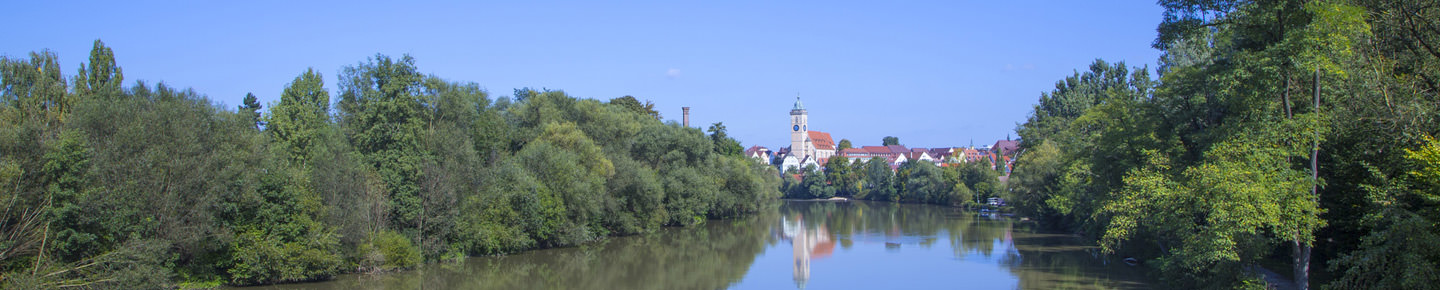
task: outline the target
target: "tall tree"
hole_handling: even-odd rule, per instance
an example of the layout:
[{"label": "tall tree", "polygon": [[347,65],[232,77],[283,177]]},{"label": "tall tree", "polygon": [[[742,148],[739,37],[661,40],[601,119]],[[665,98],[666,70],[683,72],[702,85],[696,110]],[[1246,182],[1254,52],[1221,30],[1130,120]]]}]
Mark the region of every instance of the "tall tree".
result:
[{"label": "tall tree", "polygon": [[90,54],[88,66],[82,63],[75,81],[76,91],[83,95],[111,96],[121,93],[124,76],[121,68],[117,66],[112,49],[106,46],[101,40],[97,39],[94,43]]},{"label": "tall tree", "polygon": [[255,125],[256,129],[262,128],[263,124],[261,120],[261,114],[257,111],[264,107],[259,102],[256,96],[252,93],[247,93],[245,98],[243,99],[243,103],[238,109],[242,116],[247,116]]},{"label": "tall tree", "polygon": [[416,229],[423,218],[419,184],[421,166],[431,158],[421,147],[421,135],[426,125],[425,105],[420,97],[422,76],[416,69],[413,58],[407,55],[397,59],[382,55],[377,55],[368,61],[343,69],[340,86],[340,122],[358,151],[366,156],[368,160],[377,170],[389,191],[393,226]]},{"label": "tall tree", "polygon": [[[266,129],[285,150],[291,160],[304,164],[311,159],[313,147],[320,142],[320,131],[329,126],[329,94],[323,87],[323,77],[313,69],[308,69],[303,73],[296,77],[284,90],[278,104],[272,107],[267,118],[268,125]],[[249,101],[253,101],[253,95],[247,98],[247,107]]]}]

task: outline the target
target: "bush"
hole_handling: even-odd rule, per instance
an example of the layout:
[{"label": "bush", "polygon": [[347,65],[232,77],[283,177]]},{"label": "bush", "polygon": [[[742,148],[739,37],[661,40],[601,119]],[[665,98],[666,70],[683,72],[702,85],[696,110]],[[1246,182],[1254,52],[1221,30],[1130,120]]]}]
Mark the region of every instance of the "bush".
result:
[{"label": "bush", "polygon": [[361,256],[360,269],[364,271],[377,272],[410,269],[416,267],[422,260],[419,248],[414,245],[411,240],[397,232],[386,230],[372,236],[370,241],[360,245],[359,252]]},{"label": "bush", "polygon": [[242,285],[267,284],[283,282],[306,281],[326,279],[338,273],[341,260],[335,252],[339,240],[332,235],[316,235],[297,241],[286,242],[279,237],[256,230],[248,230],[238,235],[232,243],[232,255],[233,267],[229,270],[231,283]]}]

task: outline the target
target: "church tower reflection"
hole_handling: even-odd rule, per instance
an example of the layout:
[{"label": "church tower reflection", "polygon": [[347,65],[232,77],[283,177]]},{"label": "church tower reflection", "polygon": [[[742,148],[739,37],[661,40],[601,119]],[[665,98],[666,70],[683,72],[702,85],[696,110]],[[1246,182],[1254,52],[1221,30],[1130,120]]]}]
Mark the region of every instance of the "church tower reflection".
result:
[{"label": "church tower reflection", "polygon": [[793,275],[797,288],[804,289],[810,277],[812,259],[821,259],[829,256],[834,253],[835,243],[823,221],[812,229],[806,222],[802,214],[796,214],[782,218],[782,238],[791,242],[793,257]]}]

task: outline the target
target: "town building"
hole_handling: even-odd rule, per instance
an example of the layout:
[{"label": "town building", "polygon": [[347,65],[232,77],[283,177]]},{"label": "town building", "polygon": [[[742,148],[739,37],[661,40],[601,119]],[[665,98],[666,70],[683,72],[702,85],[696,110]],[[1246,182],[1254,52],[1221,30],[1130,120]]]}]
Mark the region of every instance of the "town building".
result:
[{"label": "town building", "polygon": [[760,146],[756,145],[749,148],[744,152],[744,155],[750,158],[756,159],[758,163],[759,162],[763,164],[769,164],[770,160],[772,160],[773,156],[772,152],[767,148]]},{"label": "town building", "polygon": [[808,166],[825,167],[832,156],[839,156],[849,159],[851,164],[866,162],[879,157],[894,169],[906,162],[931,162],[940,166],[949,166],[960,163],[977,162],[988,162],[991,168],[1003,168],[1008,172],[1019,150],[1019,140],[998,140],[994,144],[975,147],[973,143],[967,147],[907,148],[903,145],[869,146],[839,150],[836,143],[830,133],[812,130],[808,126],[808,112],[798,96],[790,112],[790,146],[771,152],[764,147],[754,146],[744,152],[746,156],[778,165],[782,172],[792,169],[800,170]]}]

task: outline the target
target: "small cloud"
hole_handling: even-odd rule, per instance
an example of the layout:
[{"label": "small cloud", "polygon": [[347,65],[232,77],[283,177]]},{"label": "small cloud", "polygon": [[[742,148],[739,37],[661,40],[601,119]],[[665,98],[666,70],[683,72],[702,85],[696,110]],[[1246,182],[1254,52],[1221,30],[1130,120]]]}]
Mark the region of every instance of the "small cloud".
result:
[{"label": "small cloud", "polygon": [[680,70],[675,68],[672,68],[667,70],[666,75],[667,77],[672,78],[672,79],[677,78],[681,75],[681,71]]}]

